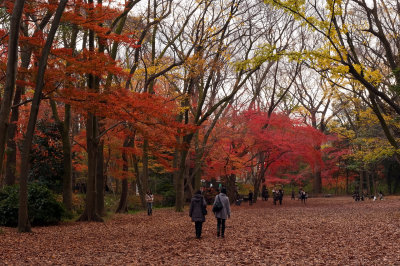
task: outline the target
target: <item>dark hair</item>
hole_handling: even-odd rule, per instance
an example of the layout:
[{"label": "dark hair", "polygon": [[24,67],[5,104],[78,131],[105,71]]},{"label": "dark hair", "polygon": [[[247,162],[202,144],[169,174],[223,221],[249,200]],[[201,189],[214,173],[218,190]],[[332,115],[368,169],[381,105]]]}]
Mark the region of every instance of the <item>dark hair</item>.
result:
[{"label": "dark hair", "polygon": [[221,194],[222,193],[226,194],[227,192],[226,188],[223,187],[221,190]]},{"label": "dark hair", "polygon": [[202,191],[198,190],[194,193],[196,194],[200,194],[201,196],[201,192]]}]

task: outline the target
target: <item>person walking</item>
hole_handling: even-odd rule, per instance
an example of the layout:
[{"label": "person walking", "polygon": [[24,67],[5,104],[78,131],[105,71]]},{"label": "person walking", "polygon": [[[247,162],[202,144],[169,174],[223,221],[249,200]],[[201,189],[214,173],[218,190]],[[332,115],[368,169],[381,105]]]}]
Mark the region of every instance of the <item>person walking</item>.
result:
[{"label": "person walking", "polygon": [[248,195],[249,205],[252,205],[253,201],[253,192],[250,190]]},{"label": "person walking", "polygon": [[284,192],[282,188],[280,190],[279,188],[278,195],[279,204],[282,205],[282,203]]},{"label": "person walking", "polygon": [[226,188],[222,188],[220,193],[215,197],[214,206],[218,201],[221,203],[222,207],[221,209],[215,212],[214,213],[217,220],[217,237],[221,237],[224,238],[225,228],[225,222],[227,218],[230,218],[231,211],[230,208],[230,204],[229,199],[226,194]]},{"label": "person walking", "polygon": [[196,239],[197,238],[201,238],[203,221],[204,223],[205,221],[205,216],[207,213],[207,204],[200,190],[198,190],[194,195],[191,200],[189,215],[192,219],[192,222],[196,223],[195,224]]},{"label": "person walking", "polygon": [[147,207],[148,214],[149,216],[152,215],[152,206],[154,201],[154,197],[151,191],[147,191],[145,199],[146,199]]}]

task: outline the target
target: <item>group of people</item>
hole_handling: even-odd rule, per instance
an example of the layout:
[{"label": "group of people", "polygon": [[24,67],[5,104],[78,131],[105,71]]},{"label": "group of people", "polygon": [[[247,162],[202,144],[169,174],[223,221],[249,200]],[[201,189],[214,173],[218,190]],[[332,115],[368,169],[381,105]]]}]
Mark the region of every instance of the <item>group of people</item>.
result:
[{"label": "group of people", "polygon": [[280,206],[281,205],[282,205],[283,198],[284,192],[282,188],[278,189],[278,191],[275,187],[272,191],[273,199],[273,204],[276,205],[278,201]]},{"label": "group of people", "polygon": [[[302,188],[301,187],[299,191],[299,195],[298,197],[301,201],[301,202],[305,204],[308,197],[308,195],[306,191]],[[294,191],[292,192],[292,196],[293,198]]]},{"label": "group of people", "polygon": [[372,201],[376,201],[379,197],[379,200],[383,200],[383,194],[380,190],[377,196],[375,195],[371,196],[367,193],[361,192],[360,194],[358,190],[355,190],[352,195],[353,199],[356,201],[364,201],[365,198],[370,198],[374,200]]},{"label": "group of people", "polygon": [[[199,189],[192,198],[190,206],[189,215],[195,224],[196,238],[201,238],[202,230],[203,223],[205,222],[205,217],[207,214],[207,204]],[[229,198],[226,194],[226,188],[222,188],[220,193],[215,197],[213,206],[217,205],[223,207],[218,210],[213,207],[213,211],[217,221],[217,237],[221,237],[224,238],[225,234],[225,222],[228,217],[229,219],[231,214]]]}]

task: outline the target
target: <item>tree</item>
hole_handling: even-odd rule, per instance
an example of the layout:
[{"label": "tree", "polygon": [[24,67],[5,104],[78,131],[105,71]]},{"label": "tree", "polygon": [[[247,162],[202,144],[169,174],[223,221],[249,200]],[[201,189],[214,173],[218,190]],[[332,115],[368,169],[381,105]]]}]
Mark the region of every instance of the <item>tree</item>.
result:
[{"label": "tree", "polygon": [[0,113],[0,174],[2,171],[3,163],[2,163],[4,155],[7,135],[7,131],[9,120],[9,116],[15,88],[15,84],[17,71],[18,59],[18,51],[20,24],[21,19],[25,2],[25,0],[16,0],[13,8],[10,25],[8,48],[7,64],[6,77],[6,82],[4,88],[4,94],[1,100]]},{"label": "tree", "polygon": [[[395,56],[399,41],[396,36],[397,26],[393,19],[397,9],[396,2],[383,2],[374,1],[370,3],[364,0],[338,1],[327,1],[326,5],[316,3],[312,1],[295,2],[291,1],[268,0],[264,2],[286,11],[309,28],[308,35],[317,36],[320,41],[317,47],[312,50],[297,51],[290,54],[291,58],[298,60],[306,60],[311,67],[316,69],[322,73],[327,73],[335,77],[346,77],[359,83],[369,92],[372,101],[379,99],[386,110],[400,115],[400,106],[398,100],[398,90],[400,78],[399,63]],[[379,119],[386,136],[393,147],[397,150],[398,143],[394,141],[393,134],[387,128],[383,119]],[[375,113],[379,117],[379,112]],[[399,157],[396,151],[396,157]]]},{"label": "tree", "polygon": [[30,151],[39,108],[44,82],[44,76],[46,69],[47,62],[51,47],[65,7],[68,0],[61,0],[58,6],[44,47],[41,56],[39,63],[36,84],[36,88],[32,102],[29,120],[23,144],[23,149],[21,153],[20,182],[19,208],[18,223],[18,230],[21,232],[27,232],[31,231],[28,216],[27,193],[27,183],[29,168],[29,155]]}]

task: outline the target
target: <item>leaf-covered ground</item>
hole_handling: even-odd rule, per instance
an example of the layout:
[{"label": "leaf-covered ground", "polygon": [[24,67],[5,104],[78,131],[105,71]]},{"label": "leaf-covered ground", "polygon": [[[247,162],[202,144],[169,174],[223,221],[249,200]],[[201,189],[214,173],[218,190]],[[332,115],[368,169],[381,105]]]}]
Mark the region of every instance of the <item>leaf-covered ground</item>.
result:
[{"label": "leaf-covered ground", "polygon": [[158,265],[162,264],[175,265],[225,265],[242,264],[257,265],[263,264],[274,265],[284,264],[313,265],[333,264],[338,265],[387,265],[400,264],[400,197],[388,197],[381,201],[354,202],[351,198],[311,198],[305,206],[298,201],[285,198],[282,206],[273,206],[271,200],[264,202],[259,201],[253,205],[232,206],[232,217],[227,221],[226,238],[216,238],[216,222],[210,211],[203,229],[203,239],[195,239],[194,226],[190,221],[187,210],[183,213],[176,213],[170,209],[154,210],[154,215],[150,217],[143,213],[124,215],[116,215],[105,223],[67,223],[58,226],[34,228],[32,234],[18,234],[14,228],[1,228],[0,241],[0,264],[20,265],[25,264],[73,264],[100,265],[109,264]]}]

